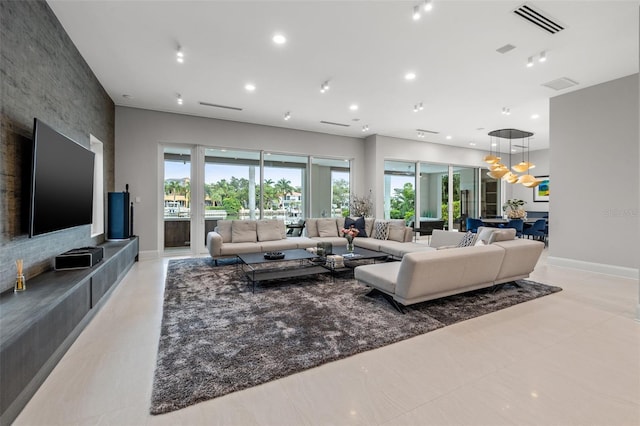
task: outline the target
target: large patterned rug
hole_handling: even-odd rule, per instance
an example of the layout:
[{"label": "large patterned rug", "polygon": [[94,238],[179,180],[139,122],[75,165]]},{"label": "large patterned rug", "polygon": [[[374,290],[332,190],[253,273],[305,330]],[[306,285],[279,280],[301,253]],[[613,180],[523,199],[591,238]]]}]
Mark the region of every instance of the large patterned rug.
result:
[{"label": "large patterned rug", "polygon": [[475,291],[407,307],[406,314],[400,314],[383,297],[367,297],[368,289],[349,276],[337,277],[334,281],[329,274],[261,284],[254,293],[235,265],[215,267],[213,261],[207,257],[169,261],[165,288],[163,317],[152,396],[151,414],[161,414],[286,376],[313,367],[419,335],[451,324],[495,311],[559,291],[560,288],[525,280],[498,288]]}]

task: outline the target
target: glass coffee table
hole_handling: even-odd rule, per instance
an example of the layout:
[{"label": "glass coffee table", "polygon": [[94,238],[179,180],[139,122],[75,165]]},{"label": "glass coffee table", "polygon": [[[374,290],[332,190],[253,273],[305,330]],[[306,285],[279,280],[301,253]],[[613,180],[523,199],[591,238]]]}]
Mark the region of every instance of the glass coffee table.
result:
[{"label": "glass coffee table", "polygon": [[264,252],[239,254],[237,256],[240,261],[241,267],[244,274],[252,285],[252,290],[254,293],[257,283],[264,281],[327,273],[332,271],[325,267],[323,262],[320,264],[312,260],[320,258],[316,255],[303,249],[280,250],[284,257],[280,259],[267,259]]},{"label": "glass coffee table", "polygon": [[359,247],[355,247],[353,253],[348,253],[346,247],[347,246],[334,246],[332,249],[332,254],[342,256],[344,261],[345,266],[342,268],[330,268],[332,272],[352,271],[357,266],[363,263],[371,262],[375,263],[379,261],[383,262],[388,259],[389,255],[385,253]]}]

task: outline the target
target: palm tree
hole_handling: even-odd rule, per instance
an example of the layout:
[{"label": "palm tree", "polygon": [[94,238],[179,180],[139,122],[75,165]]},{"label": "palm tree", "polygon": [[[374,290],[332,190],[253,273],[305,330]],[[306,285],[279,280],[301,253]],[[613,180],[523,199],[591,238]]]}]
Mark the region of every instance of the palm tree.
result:
[{"label": "palm tree", "polygon": [[286,196],[287,195],[292,194],[295,189],[292,185],[291,187],[291,181],[284,178],[281,178],[275,185],[276,195],[282,197],[283,201]]}]

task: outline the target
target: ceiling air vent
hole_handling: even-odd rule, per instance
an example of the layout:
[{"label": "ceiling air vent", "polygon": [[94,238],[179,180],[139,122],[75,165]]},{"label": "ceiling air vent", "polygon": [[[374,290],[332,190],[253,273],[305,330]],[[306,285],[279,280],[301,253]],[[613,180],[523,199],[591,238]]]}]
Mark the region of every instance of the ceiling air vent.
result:
[{"label": "ceiling air vent", "polygon": [[242,111],[243,110],[242,108],[229,106],[216,104],[200,101],[199,103],[200,105],[212,107],[226,109],[238,111]]},{"label": "ceiling air vent", "polygon": [[320,123],[325,124],[337,126],[346,127],[350,127],[350,125],[348,124],[337,123],[333,122],[325,121],[320,121]]},{"label": "ceiling air vent", "polygon": [[563,77],[558,79],[547,82],[541,85],[557,91],[565,89],[579,84],[579,83],[566,77]]},{"label": "ceiling air vent", "polygon": [[507,44],[495,50],[498,52],[502,54],[508,53],[509,52],[514,49],[515,49],[515,46],[510,44]]},{"label": "ceiling air vent", "polygon": [[415,129],[419,132],[421,132],[433,134],[438,134],[441,132],[428,130],[422,129]]},{"label": "ceiling air vent", "polygon": [[514,13],[524,19],[542,29],[554,35],[565,28],[552,18],[530,4],[525,4],[514,10]]}]

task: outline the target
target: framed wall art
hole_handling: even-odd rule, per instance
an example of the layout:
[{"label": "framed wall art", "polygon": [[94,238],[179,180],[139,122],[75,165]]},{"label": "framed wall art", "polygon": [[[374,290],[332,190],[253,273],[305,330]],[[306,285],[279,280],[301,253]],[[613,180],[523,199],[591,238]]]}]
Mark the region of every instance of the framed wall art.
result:
[{"label": "framed wall art", "polygon": [[550,192],[549,183],[549,176],[535,176],[536,179],[541,180],[541,183],[537,186],[533,188],[533,202],[549,202],[549,196]]}]

